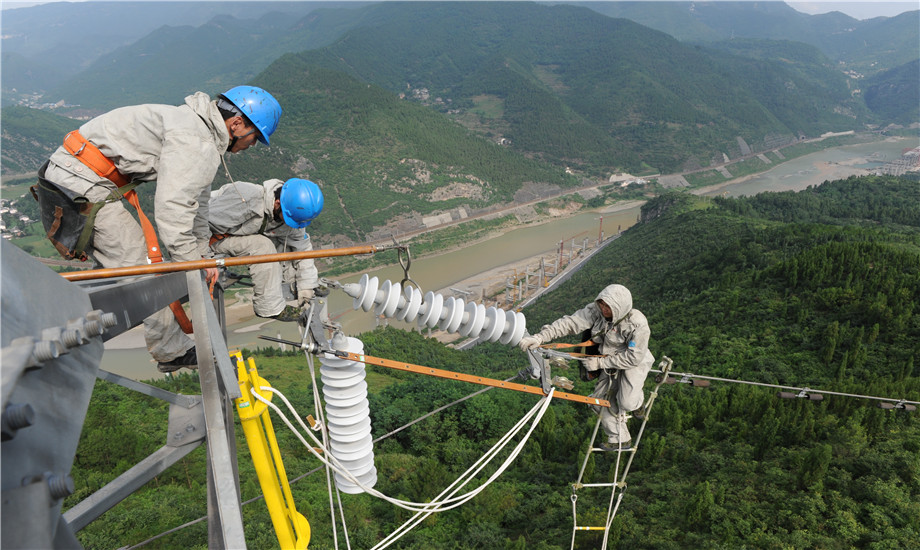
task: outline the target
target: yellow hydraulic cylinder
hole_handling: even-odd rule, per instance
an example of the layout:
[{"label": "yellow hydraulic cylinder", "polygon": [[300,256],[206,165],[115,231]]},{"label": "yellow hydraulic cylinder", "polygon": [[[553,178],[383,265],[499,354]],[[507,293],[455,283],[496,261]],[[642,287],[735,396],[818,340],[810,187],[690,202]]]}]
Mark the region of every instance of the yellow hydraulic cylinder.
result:
[{"label": "yellow hydraulic cylinder", "polygon": [[241,423],[270,516],[279,541],[281,549],[307,549],[311,533],[307,519],[296,511],[292,495],[271,422],[268,405],[252,397],[251,389],[270,402],[272,396],[272,392],[264,392],[259,388],[271,386],[258,375],[255,364],[251,357],[246,363],[239,352],[231,353],[237,364],[239,385],[242,397],[235,400]]}]

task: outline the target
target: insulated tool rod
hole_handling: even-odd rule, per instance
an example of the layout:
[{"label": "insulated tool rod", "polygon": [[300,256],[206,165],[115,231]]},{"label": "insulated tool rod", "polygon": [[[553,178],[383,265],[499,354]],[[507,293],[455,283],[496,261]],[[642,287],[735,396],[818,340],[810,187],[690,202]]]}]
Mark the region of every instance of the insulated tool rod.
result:
[{"label": "insulated tool rod", "polygon": [[[373,365],[453,380],[456,380],[534,394],[542,396],[546,395],[540,387],[508,382],[501,380],[466,374],[395,361],[359,354],[336,350],[323,350],[312,348],[311,353],[326,353],[333,354],[338,357]],[[611,403],[607,400],[589,397],[557,391],[553,394],[555,399],[560,399],[609,408]],[[288,344],[292,346],[300,348],[300,343],[273,337],[258,335],[260,339]]]},{"label": "insulated tool rod", "polygon": [[125,276],[132,276],[197,270],[210,268],[257,264],[308,259],[354,255],[369,254],[398,247],[390,246],[382,246],[366,245],[351,247],[247,256],[231,257],[216,259],[208,259],[180,262],[167,262],[152,264],[63,273],[59,274],[64,278],[70,281],[79,281],[101,279]]}]

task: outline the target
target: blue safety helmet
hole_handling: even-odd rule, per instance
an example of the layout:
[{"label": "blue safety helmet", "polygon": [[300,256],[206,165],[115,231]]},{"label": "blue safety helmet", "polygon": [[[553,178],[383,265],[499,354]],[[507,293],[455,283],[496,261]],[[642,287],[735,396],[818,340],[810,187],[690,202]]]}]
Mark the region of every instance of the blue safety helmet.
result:
[{"label": "blue safety helmet", "polygon": [[311,181],[303,179],[291,178],[284,183],[280,195],[280,205],[284,221],[289,226],[296,228],[303,228],[308,226],[314,218],[318,216],[324,207],[324,197],[318,185]]},{"label": "blue safety helmet", "polygon": [[282,112],[281,106],[273,96],[263,89],[253,86],[237,86],[220,95],[239,109],[259,131],[259,141],[269,146],[269,137],[277,128]]}]

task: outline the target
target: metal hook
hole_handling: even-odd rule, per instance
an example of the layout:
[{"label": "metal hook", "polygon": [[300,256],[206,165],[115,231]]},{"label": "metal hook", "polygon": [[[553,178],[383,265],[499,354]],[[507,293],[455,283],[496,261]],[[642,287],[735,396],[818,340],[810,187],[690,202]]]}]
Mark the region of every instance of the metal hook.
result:
[{"label": "metal hook", "polygon": [[411,283],[421,293],[421,287],[413,280],[410,278],[409,271],[411,264],[411,255],[408,246],[399,245],[394,236],[393,241],[396,246],[398,255],[398,261],[404,272],[404,277],[401,284],[404,289],[407,283]]}]

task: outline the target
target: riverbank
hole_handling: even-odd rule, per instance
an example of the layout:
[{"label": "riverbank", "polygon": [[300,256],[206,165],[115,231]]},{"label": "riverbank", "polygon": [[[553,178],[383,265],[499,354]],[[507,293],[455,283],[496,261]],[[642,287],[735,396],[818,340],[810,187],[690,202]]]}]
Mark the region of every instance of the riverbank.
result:
[{"label": "riverbank", "polygon": [[[779,191],[819,185],[827,181],[846,178],[853,175],[864,175],[872,171],[864,167],[871,162],[870,153],[839,156],[818,152],[777,164],[764,172],[745,176],[689,191],[695,195],[735,194],[738,190],[731,187],[750,189],[739,194],[752,194],[763,191]],[[513,280],[528,271],[533,273],[543,259],[551,263],[557,258],[555,253],[545,251],[490,267],[443,288],[424,288],[446,295],[454,295],[452,288],[461,289],[472,300],[493,296],[501,298],[508,279]],[[464,249],[481,248],[484,241],[494,240],[519,229],[544,226],[568,217],[597,214],[605,217],[605,223],[615,214],[638,208],[645,202],[639,199],[617,203],[595,210],[582,210],[564,215],[501,228],[473,241],[412,259],[429,261]],[[270,321],[257,318],[252,314],[250,290],[233,294],[225,308],[229,326],[234,326],[235,333],[260,331]],[[142,330],[137,328],[106,343],[106,349],[132,349],[145,347]],[[797,163],[768,186],[747,184],[756,182],[759,177],[793,163]],[[492,252],[488,257],[496,264],[506,257],[503,252]],[[334,276],[333,279],[343,281],[360,276],[363,272]],[[905,147],[914,143],[904,138],[890,138],[882,141],[897,144],[903,141]],[[626,229],[635,222],[636,216],[632,215],[623,220],[622,229]],[[424,286],[429,277],[422,276],[420,283]],[[612,235],[615,231],[609,230],[606,235]],[[378,273],[379,266],[372,269]]]}]

